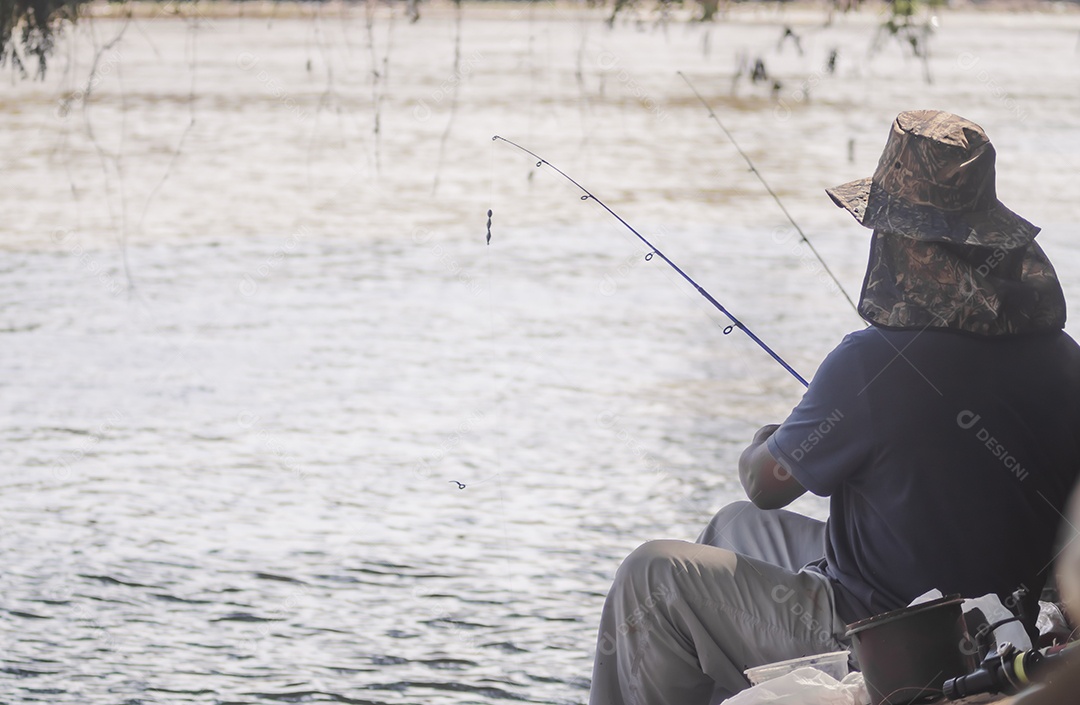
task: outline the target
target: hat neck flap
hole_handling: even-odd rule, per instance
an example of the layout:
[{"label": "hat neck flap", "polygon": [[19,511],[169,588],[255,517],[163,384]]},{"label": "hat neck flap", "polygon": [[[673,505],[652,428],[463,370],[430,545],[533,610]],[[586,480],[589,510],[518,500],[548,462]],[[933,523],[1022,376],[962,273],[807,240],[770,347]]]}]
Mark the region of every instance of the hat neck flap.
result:
[{"label": "hat neck flap", "polygon": [[1059,330],[1064,327],[1066,313],[1064,295],[1052,265],[1040,247],[1034,242],[1023,248],[1010,249],[921,241],[874,230],[869,260],[858,311],[871,324],[893,329],[945,329],[985,336],[1018,335]]}]

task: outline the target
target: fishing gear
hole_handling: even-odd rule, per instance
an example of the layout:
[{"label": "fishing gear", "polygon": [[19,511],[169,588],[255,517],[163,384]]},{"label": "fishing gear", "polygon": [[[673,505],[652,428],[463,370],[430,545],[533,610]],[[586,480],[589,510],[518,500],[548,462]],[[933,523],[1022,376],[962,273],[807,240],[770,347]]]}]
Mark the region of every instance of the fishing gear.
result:
[{"label": "fishing gear", "polygon": [[998,650],[989,653],[978,669],[966,675],[948,679],[944,682],[943,693],[950,700],[957,700],[971,695],[983,693],[1016,693],[1031,683],[1034,677],[1039,675],[1049,666],[1056,664],[1066,656],[1065,651],[1074,651],[1072,645],[1039,650],[1020,651],[1011,644],[1006,643]]},{"label": "fishing gear", "polygon": [[491,140],[500,140],[530,155],[538,160],[536,166],[547,165],[583,192],[582,201],[593,200],[615,218],[651,249],[645,256],[645,260],[650,261],[654,255],[659,257],[695,288],[701,295],[730,320],[732,324],[723,328],[724,335],[730,334],[736,326],[801,383],[808,388],[808,382],[762,340],[670,259],[614,211],[578,182],[560,169],[535,153],[512,141],[496,135]]},{"label": "fishing gear", "polygon": [[750,158],[741,148],[733,136],[720,120],[711,107],[686,76],[680,71],[676,72],[685,82],[698,99],[708,111],[709,116],[714,120],[746,162],[750,169],[757,177],[785,215],[798,233],[802,241],[806,244],[852,308],[858,315],[859,311],[857,306],[817,250],[810,241],[776,194],[755,166]]}]

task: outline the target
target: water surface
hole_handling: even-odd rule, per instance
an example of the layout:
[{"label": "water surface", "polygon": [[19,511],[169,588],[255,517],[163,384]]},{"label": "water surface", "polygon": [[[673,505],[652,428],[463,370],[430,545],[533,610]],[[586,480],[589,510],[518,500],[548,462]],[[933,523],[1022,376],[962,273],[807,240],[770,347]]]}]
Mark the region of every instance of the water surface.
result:
[{"label": "water surface", "polygon": [[[132,23],[97,17],[67,34],[44,82],[11,80],[2,97],[5,223],[0,241],[1,516],[0,701],[15,703],[325,702],[441,704],[585,702],[599,608],[618,563],[636,544],[651,538],[693,538],[714,510],[741,495],[734,462],[757,426],[781,419],[800,396],[800,385],[740,333],[722,334],[726,321],[610,216],[550,170],[490,136],[514,138],[571,174],[649,237],[806,376],[858,321],[675,70],[693,78],[850,291],[860,286],[867,234],[825,199],[822,188],[871,173],[892,117],[902,109],[939,106],[980,121],[999,147],[999,195],[1039,226],[1071,299],[1080,293],[1074,178],[1078,164],[1076,14],[943,15],[931,44],[930,73],[894,41],[869,54],[878,15],[868,11],[823,25],[823,12],[747,8],[716,25],[656,24],[649,15],[605,28],[601,13],[539,4],[528,8],[466,6],[456,71],[452,11],[429,7],[417,25],[379,9],[369,36],[362,10],[282,9],[273,16],[151,16]],[[732,80],[741,54],[762,57],[781,87]],[[778,42],[786,23],[801,33],[804,55]],[[798,508],[824,517],[823,503],[804,497]],[[485,245],[487,209],[494,210],[491,245]],[[831,50],[838,50],[835,74],[824,70]]]}]

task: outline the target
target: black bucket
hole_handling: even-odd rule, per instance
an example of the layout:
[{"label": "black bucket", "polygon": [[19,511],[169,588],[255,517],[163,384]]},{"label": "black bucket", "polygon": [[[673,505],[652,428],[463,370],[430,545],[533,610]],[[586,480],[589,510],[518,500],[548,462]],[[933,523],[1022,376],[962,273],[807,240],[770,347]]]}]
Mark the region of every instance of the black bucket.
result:
[{"label": "black bucket", "polygon": [[964,653],[961,648],[966,632],[961,605],[963,599],[958,594],[882,614],[848,625],[847,635],[851,640],[873,705],[901,705],[930,702],[942,698],[944,680],[964,675],[974,670],[975,664],[971,656]]}]

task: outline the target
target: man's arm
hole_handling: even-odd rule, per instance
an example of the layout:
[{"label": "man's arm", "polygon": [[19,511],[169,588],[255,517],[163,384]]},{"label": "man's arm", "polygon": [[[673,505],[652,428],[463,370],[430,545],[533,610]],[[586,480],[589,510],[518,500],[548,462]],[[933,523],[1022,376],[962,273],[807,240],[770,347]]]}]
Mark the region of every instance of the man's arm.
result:
[{"label": "man's arm", "polygon": [[780,426],[776,424],[770,424],[758,430],[751,443],[743,452],[739,460],[739,469],[740,479],[749,499],[760,509],[776,509],[786,506],[807,491],[785,468],[778,463],[769,451],[765,442]]}]

